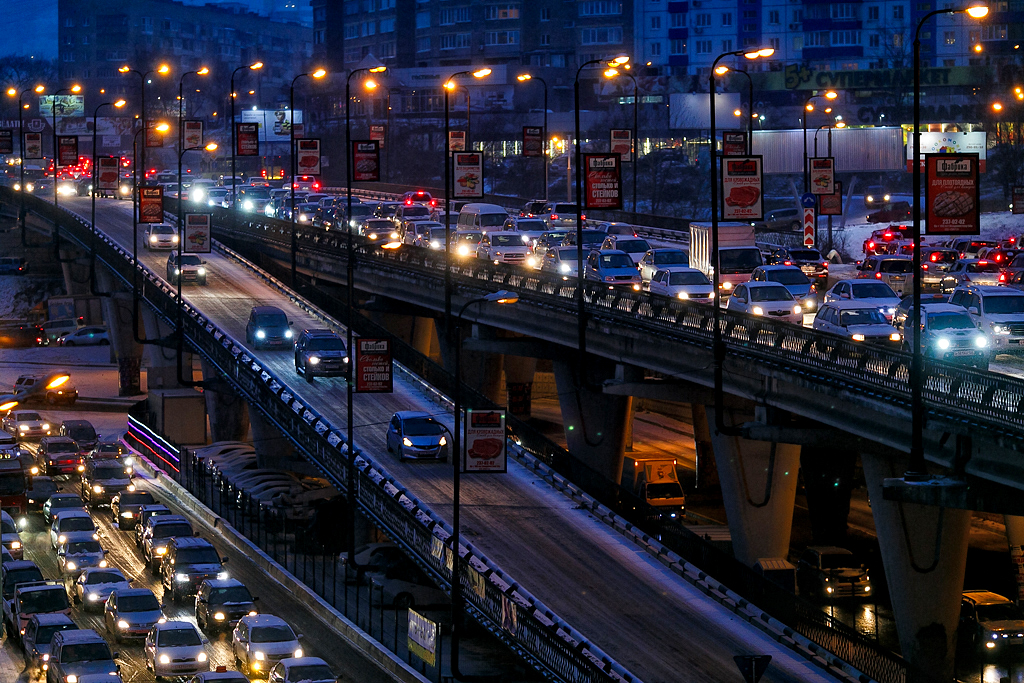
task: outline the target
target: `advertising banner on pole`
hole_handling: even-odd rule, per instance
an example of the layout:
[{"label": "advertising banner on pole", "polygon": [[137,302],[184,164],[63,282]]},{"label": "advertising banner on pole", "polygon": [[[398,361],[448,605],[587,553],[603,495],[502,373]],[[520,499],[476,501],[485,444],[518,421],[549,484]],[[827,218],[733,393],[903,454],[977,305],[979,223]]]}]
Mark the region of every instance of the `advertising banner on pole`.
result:
[{"label": "advertising banner on pole", "polygon": [[620,163],[627,163],[631,162],[632,142],[632,137],[631,130],[627,129],[612,129],[610,132],[610,152],[620,154]]},{"label": "advertising banner on pole", "polygon": [[386,137],[386,126],[382,124],[375,124],[369,126],[369,139],[378,142],[381,149],[384,146]]},{"label": "advertising banner on pole", "polygon": [[539,157],[543,155],[544,128],[535,126],[523,126],[522,156],[527,157]]},{"label": "advertising banner on pole", "polygon": [[835,192],[827,195],[820,195],[818,199],[820,214],[824,216],[833,216],[842,215],[842,183],[835,180],[834,185]]},{"label": "advertising banner on pole", "polygon": [[101,191],[108,191],[117,190],[119,182],[119,157],[106,156],[97,158],[97,167],[96,171],[97,185],[97,189]]},{"label": "advertising banner on pole", "polygon": [[147,148],[162,148],[164,136],[157,132],[156,128],[160,123],[156,121],[146,121],[145,146]]},{"label": "advertising banner on pole", "polygon": [[584,174],[584,201],[586,209],[602,209],[617,210],[622,208],[621,175],[621,167],[619,154],[584,154],[583,168]]},{"label": "advertising banner on pole", "polygon": [[236,128],[236,156],[259,156],[259,128],[257,123],[244,123],[240,122],[235,124]]},{"label": "advertising banner on pole", "polygon": [[201,213],[186,213],[185,218],[183,251],[194,254],[210,253],[212,241],[211,228],[211,214]]},{"label": "advertising banner on pole", "polygon": [[505,430],[505,412],[492,410],[484,411],[467,409],[464,424],[464,452],[462,456],[463,472],[479,472],[502,473],[507,471],[506,437]]},{"label": "advertising banner on pole", "polygon": [[78,136],[72,135],[58,136],[57,141],[57,167],[73,166],[77,165],[79,156],[78,149]]},{"label": "advertising banner on pole", "polygon": [[390,339],[357,338],[355,342],[356,350],[355,356],[356,382],[355,390],[359,393],[393,393],[393,366]]},{"label": "advertising banner on pole", "polygon": [[829,195],[834,194],[835,175],[834,168],[834,158],[828,157],[810,159],[810,184],[812,194],[819,195]]},{"label": "advertising banner on pole", "polygon": [[196,149],[203,147],[203,122],[199,120],[188,120],[184,122],[184,149]]},{"label": "advertising banner on pole", "polygon": [[726,157],[722,159],[721,172],[722,220],[727,221],[758,221],[763,219],[763,192],[762,155],[744,157]]},{"label": "advertising banner on pole", "polygon": [[977,154],[925,154],[925,205],[926,213],[925,234],[932,235],[950,234],[955,235],[980,235],[980,211],[979,158]]},{"label": "advertising banner on pole", "polygon": [[449,132],[449,152],[466,151],[466,131],[457,131],[453,130]]},{"label": "advertising banner on pole", "polygon": [[1013,214],[1024,214],[1024,186],[1014,186],[1012,189],[1012,205],[1011,210]]},{"label": "advertising banner on pole", "polygon": [[13,129],[0,129],[0,154],[14,154],[13,133],[14,133]]},{"label": "advertising banner on pole", "polygon": [[321,174],[321,147],[319,139],[303,139],[295,141],[298,173],[304,175],[315,175],[317,176]]},{"label": "advertising banner on pole", "polygon": [[747,139],[746,132],[723,132],[722,136],[722,156],[747,156]]},{"label": "advertising banner on pole", "polygon": [[[920,146],[922,169],[926,154],[938,153],[945,154],[977,154],[979,158],[979,173],[986,173],[987,139],[987,132],[920,132]],[[908,137],[906,148],[906,168],[907,172],[912,172],[913,139]]]},{"label": "advertising banner on pole", "polygon": [[24,134],[25,153],[24,156],[25,159],[43,159],[42,146],[42,133],[37,133],[29,132]]},{"label": "advertising banner on pole", "polygon": [[163,215],[163,187],[139,187],[139,223],[162,223],[164,218]]},{"label": "advertising banner on pole", "polygon": [[378,182],[380,178],[380,160],[379,143],[373,139],[366,141],[352,141],[352,158],[353,180],[357,182]]},{"label": "advertising banner on pole", "polygon": [[408,613],[407,644],[409,653],[414,655],[430,666],[435,666],[439,624],[428,619],[414,610],[409,608]]},{"label": "advertising banner on pole", "polygon": [[483,154],[478,152],[459,152],[452,155],[454,186],[453,197],[459,199],[468,199],[483,198],[484,194],[483,183]]}]

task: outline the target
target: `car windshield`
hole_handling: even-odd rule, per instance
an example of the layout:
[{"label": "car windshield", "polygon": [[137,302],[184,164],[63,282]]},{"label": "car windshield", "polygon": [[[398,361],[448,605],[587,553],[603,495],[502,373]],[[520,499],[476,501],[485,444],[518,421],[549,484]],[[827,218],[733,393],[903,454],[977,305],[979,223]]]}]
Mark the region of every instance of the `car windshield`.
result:
[{"label": "car windshield", "polygon": [[817,250],[794,249],[789,251],[791,259],[801,261],[818,261],[823,262],[823,258]]},{"label": "car windshield", "polygon": [[767,286],[765,287],[750,287],[750,300],[759,302],[776,301],[793,301],[793,296],[785,287],[777,286]]},{"label": "car windshield", "polygon": [[563,261],[575,261],[577,257],[578,253],[576,247],[563,247],[565,248],[558,249],[557,252],[559,259]]},{"label": "car windshield", "polygon": [[984,308],[986,313],[991,314],[1017,314],[1024,313],[1024,296],[992,296],[984,298]]},{"label": "car windshield", "polygon": [[199,256],[193,255],[182,255],[180,262],[182,265],[191,266],[199,266],[203,264]]},{"label": "car windshield", "polygon": [[441,227],[442,228],[432,228],[430,231],[430,239],[443,241],[445,238],[445,228]]},{"label": "car windshield", "polygon": [[1015,621],[1024,619],[1020,609],[1011,602],[987,605],[978,605],[976,609],[977,611],[978,620],[982,622],[1003,621]]},{"label": "car windshield", "polygon": [[123,582],[127,581],[124,576],[117,572],[91,572],[86,581],[86,585],[95,585]]},{"label": "car windshield", "polygon": [[523,247],[523,242],[522,237],[518,235],[491,235],[491,244],[495,246],[514,246]]},{"label": "car windshield", "polygon": [[556,204],[553,208],[553,213],[561,214],[564,213],[575,213],[576,209],[576,204]]},{"label": "car windshield", "polygon": [[427,207],[421,206],[407,206],[403,211],[403,216],[407,217],[422,216],[430,216],[430,211]]},{"label": "car windshield", "polygon": [[688,257],[686,253],[682,251],[665,251],[663,252],[656,252],[654,255],[654,263],[658,265],[670,265],[675,264],[688,265]]},{"label": "car windshield", "polygon": [[43,577],[39,569],[33,566],[20,569],[10,570],[5,574],[4,595],[10,597],[13,593],[14,587],[19,583],[23,583],[33,581],[42,581]]},{"label": "car windshield", "polygon": [[156,225],[151,228],[151,234],[166,235],[173,235],[177,232],[174,227],[167,225]]},{"label": "car windshield", "polygon": [[282,313],[276,314],[265,314],[257,315],[255,321],[257,325],[268,327],[287,327],[288,324],[286,316]]},{"label": "car windshield", "polygon": [[84,507],[84,504],[80,497],[76,495],[65,496],[50,499],[50,510],[58,508],[67,508]]},{"label": "car windshield", "polygon": [[19,421],[39,421],[42,419],[38,413],[30,412],[21,412],[16,415],[16,419]]},{"label": "car windshield", "polygon": [[898,298],[894,291],[886,284],[882,283],[866,283],[862,284],[852,284],[852,294],[853,298]]},{"label": "car windshield", "polygon": [[957,252],[953,251],[933,251],[921,258],[934,263],[949,263],[957,260]]},{"label": "car windshield", "polygon": [[759,249],[755,248],[748,248],[744,249],[725,249],[719,252],[719,257],[723,273],[732,273],[746,271],[751,271],[755,268],[763,264]]},{"label": "car windshield", "polygon": [[106,443],[98,445],[97,452],[103,454],[115,454],[119,455],[127,452],[121,444]]},{"label": "car windshield", "polygon": [[177,565],[202,564],[220,564],[220,558],[215,549],[211,547],[202,547],[200,548],[187,548],[179,550],[177,557]]},{"label": "car windshield", "polygon": [[627,254],[611,253],[605,253],[600,255],[600,267],[603,269],[628,268],[636,268],[633,261]]},{"label": "car windshield", "polygon": [[153,495],[148,492],[136,492],[134,493],[122,492],[119,497],[119,502],[122,507],[129,505],[142,505],[154,503]]},{"label": "car windshield", "polygon": [[912,272],[913,263],[909,260],[897,259],[891,259],[887,260],[882,260],[879,265],[879,272],[884,273],[907,273]]},{"label": "car windshield", "polygon": [[67,435],[76,441],[94,441],[96,438],[96,431],[90,426],[77,426],[66,429]]},{"label": "car windshield", "polygon": [[105,463],[95,465],[92,476],[96,479],[128,479],[130,476],[125,467],[119,464],[115,461],[110,461]]},{"label": "car windshield", "polygon": [[444,431],[441,424],[432,418],[414,418],[405,420],[403,426],[403,431],[406,436],[432,436],[442,434]]},{"label": "car windshield", "polygon": [[62,532],[85,531],[91,531],[95,530],[95,526],[91,518],[87,517],[71,517],[60,520],[59,529]]},{"label": "car windshield", "polygon": [[143,595],[134,595],[118,596],[117,607],[120,612],[137,612],[156,611],[160,609],[160,605],[154,594],[145,594]]},{"label": "car windshield", "polygon": [[479,214],[479,225],[482,227],[492,227],[503,226],[508,217],[507,213],[488,213],[484,214]]},{"label": "car windshield", "polygon": [[771,270],[766,272],[766,277],[768,281],[775,282],[785,285],[804,285],[809,284],[809,280],[801,271],[797,270],[784,269],[782,270]]},{"label": "car windshield", "polygon": [[0,521],[0,533],[5,534],[14,534],[18,533],[17,528],[13,522],[13,521],[4,520]]},{"label": "car windshield", "polygon": [[477,243],[481,240],[482,233],[461,233],[456,236],[456,241],[464,241],[468,242]]},{"label": "car windshield", "polygon": [[679,484],[675,482],[669,482],[665,483],[656,483],[648,484],[647,489],[647,495],[648,499],[682,498],[684,495]]},{"label": "car windshield", "polygon": [[853,325],[878,324],[885,324],[886,321],[883,315],[874,307],[869,309],[857,309],[842,311],[840,314],[840,324],[845,327]]},{"label": "car windshield", "polygon": [[238,603],[245,603],[252,602],[251,595],[245,586],[229,586],[231,587],[216,588],[211,590],[209,602],[213,604],[221,604],[233,602]]},{"label": "car windshield", "polygon": [[287,679],[288,683],[298,683],[302,681],[322,681],[333,680],[335,677],[327,665],[304,665],[302,666],[294,666],[288,672]]},{"label": "car windshield", "polygon": [[99,553],[103,551],[98,541],[92,540],[85,541],[75,541],[67,544],[66,555],[73,555],[89,553]]},{"label": "car windshield", "polygon": [[826,569],[836,569],[849,568],[857,566],[851,555],[845,554],[838,553],[834,554],[824,554],[820,556],[821,568]]},{"label": "car windshield", "polygon": [[111,652],[108,645],[104,642],[95,642],[93,643],[85,643],[65,645],[61,650],[61,654],[60,659],[62,664],[81,662],[95,662],[112,660]]},{"label": "car windshield", "polygon": [[252,628],[250,640],[255,643],[278,642],[295,640],[295,636],[289,625],[274,625],[272,626],[260,626]]},{"label": "car windshield", "polygon": [[364,216],[372,214],[372,207],[365,205],[353,205],[351,211],[351,216]]},{"label": "car windshield", "polygon": [[706,276],[700,272],[672,272],[670,275],[669,285],[709,285],[710,283]]},{"label": "car windshield", "polygon": [[270,194],[268,190],[264,189],[247,189],[243,191],[246,198],[259,199],[270,199]]},{"label": "car windshield", "polygon": [[19,494],[25,491],[25,477],[23,473],[19,472],[0,473],[0,494]]},{"label": "car windshield", "polygon": [[334,350],[345,351],[345,342],[339,338],[331,336],[332,337],[312,337],[308,343],[307,348],[314,351]]},{"label": "car windshield", "polygon": [[74,624],[59,624],[57,625],[52,625],[40,626],[37,628],[34,641],[36,645],[42,645],[49,644],[52,640],[54,634],[59,631],[68,630],[76,630],[78,627]]},{"label": "car windshield", "polygon": [[174,629],[159,630],[157,642],[158,647],[174,647],[197,646],[202,645],[202,640],[198,632],[193,628],[178,628]]},{"label": "car windshield", "polygon": [[36,590],[23,593],[19,598],[20,612],[24,614],[54,612],[63,611],[69,608],[69,604],[66,590],[61,586],[40,590]]},{"label": "car windshield", "polygon": [[569,231],[561,231],[559,232],[550,232],[544,233],[540,238],[550,244],[560,242],[565,238]]},{"label": "car windshield", "polygon": [[965,313],[954,313],[943,313],[928,315],[928,321],[929,327],[933,330],[970,329],[974,329],[975,325],[969,316]]},{"label": "car windshield", "polygon": [[78,451],[77,445],[73,442],[55,442],[48,444],[47,449],[48,453],[77,453]]},{"label": "car windshield", "polygon": [[615,248],[630,253],[642,253],[647,251],[650,249],[650,245],[644,240],[640,239],[633,239],[631,240],[620,240],[615,243]]},{"label": "car windshield", "polygon": [[[585,230],[581,232],[584,245],[589,244],[599,244],[608,236],[603,231],[591,230]],[[574,242],[575,244],[575,233],[567,233],[572,236]]]},{"label": "car windshield", "polygon": [[43,480],[36,478],[34,478],[29,489],[32,496],[35,496],[36,500],[44,499],[49,495],[57,491],[56,483],[51,480]]},{"label": "car windshield", "polygon": [[183,522],[179,523],[160,524],[153,528],[152,538],[167,538],[179,536],[192,536],[194,532],[189,524]]},{"label": "car windshield", "polygon": [[1000,273],[1000,267],[998,263],[994,262],[980,262],[978,263],[970,263],[966,264],[966,270],[970,273]]},{"label": "car windshield", "polygon": [[543,231],[546,227],[542,220],[519,220],[516,225],[517,229],[520,231]]}]

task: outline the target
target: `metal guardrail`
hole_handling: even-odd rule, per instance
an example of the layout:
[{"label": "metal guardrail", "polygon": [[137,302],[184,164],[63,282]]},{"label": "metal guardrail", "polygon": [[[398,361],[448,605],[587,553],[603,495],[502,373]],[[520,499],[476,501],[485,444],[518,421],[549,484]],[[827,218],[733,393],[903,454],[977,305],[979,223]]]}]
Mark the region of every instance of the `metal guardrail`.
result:
[{"label": "metal guardrail", "polygon": [[[458,554],[464,567],[461,573],[467,608],[496,636],[550,679],[574,683],[641,682],[510,578],[497,565],[475,551],[471,544],[460,544]],[[345,490],[349,454],[343,431],[294,396],[285,383],[186,301],[182,305],[182,334],[232,386],[268,416],[340,490]],[[387,531],[390,537],[411,552],[442,586],[450,586],[452,571],[451,527],[356,450],[357,499],[364,512]],[[143,298],[168,322],[177,322],[176,289],[145,267],[134,262],[131,253],[101,233],[94,235],[90,226],[77,216],[34,197],[25,197],[29,209],[54,222],[59,219],[65,237],[94,248],[96,257],[124,282],[131,285],[134,272],[139,272]],[[0,187],[0,201],[14,201],[14,192]]]},{"label": "metal guardrail", "polygon": [[[792,324],[722,310],[720,320],[728,353],[819,381],[828,386],[840,386],[869,395],[882,402],[909,408],[909,353],[877,345],[866,344]],[[925,360],[924,404],[931,417],[970,423],[996,431],[1014,441],[1024,442],[1024,380],[994,373],[970,369],[941,361]],[[711,348],[713,320],[710,305],[628,291],[586,287],[588,312],[592,318],[641,332],[650,339],[665,339]],[[491,262],[465,258],[453,267],[453,281],[469,291],[503,288],[517,291],[523,304],[575,314],[575,284],[559,276]],[[446,264],[441,252],[411,247],[389,250],[358,236],[357,251],[361,269],[371,267],[407,276],[411,274],[441,282]],[[300,250],[329,255],[334,262],[346,262],[347,235],[300,225],[296,233]],[[291,249],[291,223],[263,218],[238,222],[239,233],[233,237],[266,242],[280,249]],[[232,235],[226,209],[214,214],[214,235]]]}]

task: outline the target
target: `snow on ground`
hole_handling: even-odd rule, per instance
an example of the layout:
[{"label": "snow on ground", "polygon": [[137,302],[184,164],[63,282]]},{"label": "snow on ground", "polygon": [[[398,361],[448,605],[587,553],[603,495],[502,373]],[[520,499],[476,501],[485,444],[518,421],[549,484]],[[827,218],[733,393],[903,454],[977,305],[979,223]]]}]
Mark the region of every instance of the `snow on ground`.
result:
[{"label": "snow on ground", "polygon": [[[1024,215],[1015,215],[1005,212],[981,213],[981,239],[1000,240],[1010,236],[1024,234]],[[886,227],[889,223],[847,223],[842,230],[834,228],[835,240],[839,245],[845,243],[846,251],[853,257],[860,258],[863,254],[862,247],[863,243],[870,235],[872,231]],[[825,221],[819,221],[819,235],[823,235],[825,230]]]},{"label": "snow on ground", "polygon": [[31,309],[50,295],[58,295],[63,293],[63,285],[59,279],[47,277],[5,275],[0,277],[0,319],[20,320],[25,318]]}]

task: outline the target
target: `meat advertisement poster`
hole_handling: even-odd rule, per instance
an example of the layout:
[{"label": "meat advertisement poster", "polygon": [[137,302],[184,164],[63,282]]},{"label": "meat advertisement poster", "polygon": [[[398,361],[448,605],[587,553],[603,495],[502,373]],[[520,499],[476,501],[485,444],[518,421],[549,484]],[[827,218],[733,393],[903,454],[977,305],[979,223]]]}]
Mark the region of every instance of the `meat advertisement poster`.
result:
[{"label": "meat advertisement poster", "polygon": [[78,164],[78,136],[72,135],[62,135],[57,137],[57,163],[58,167],[74,166]]},{"label": "meat advertisement poster", "polygon": [[146,122],[145,145],[146,148],[159,148],[163,146],[163,142],[164,136],[156,129],[160,122],[149,120]]},{"label": "meat advertisement poster", "polygon": [[466,151],[466,131],[454,131],[449,131],[449,138],[448,143],[450,152],[462,151]]},{"label": "meat advertisement poster", "polygon": [[141,223],[163,223],[163,187],[139,187],[139,216],[138,221]]},{"label": "meat advertisement poster", "polygon": [[821,216],[835,216],[842,215],[842,183],[838,180],[834,184],[835,193],[831,194],[818,196],[819,212]]},{"label": "meat advertisement poster", "polygon": [[236,123],[236,156],[259,156],[259,131],[258,124],[254,123]]},{"label": "meat advertisement poster", "polygon": [[617,210],[622,208],[621,175],[621,169],[620,158],[618,154],[583,154],[584,182],[584,200],[586,209],[604,209]]},{"label": "meat advertisement poster", "polygon": [[390,339],[357,338],[354,343],[356,347],[355,362],[356,383],[355,390],[359,393],[393,393],[393,366]]},{"label": "meat advertisement poster", "polygon": [[483,184],[483,155],[478,152],[457,152],[452,155],[453,161],[453,170],[454,188],[453,197],[459,199],[476,199],[483,198],[484,193]]},{"label": "meat advertisement poster", "polygon": [[541,157],[543,152],[544,128],[535,126],[523,126],[522,156],[527,157]]},{"label": "meat advertisement poster", "polygon": [[834,160],[831,156],[822,158],[809,158],[810,181],[811,193],[817,195],[829,195],[834,194],[835,175],[834,170]]},{"label": "meat advertisement poster", "polygon": [[42,146],[42,134],[29,132],[24,134],[24,159],[43,159]]},{"label": "meat advertisement poster", "polygon": [[627,129],[612,129],[610,132],[610,152],[619,154],[621,163],[631,163],[632,139],[631,130]]},{"label": "meat advertisement poster", "polygon": [[763,196],[762,155],[745,157],[722,157],[722,221],[758,221],[763,219]]},{"label": "meat advertisement poster", "polygon": [[295,141],[297,162],[298,174],[303,175],[312,175],[319,176],[321,173],[321,148],[320,139],[301,139]]},{"label": "meat advertisement poster", "polygon": [[14,154],[13,133],[13,129],[0,129],[0,154]]},{"label": "meat advertisement poster", "polygon": [[183,251],[194,254],[210,253],[212,241],[211,230],[211,214],[199,213],[186,213],[185,218],[184,240]]},{"label": "meat advertisement poster", "polygon": [[379,142],[379,148],[383,148],[386,136],[386,126],[382,124],[369,125],[369,139]]},{"label": "meat advertisement poster", "polygon": [[503,473],[507,471],[505,428],[505,413],[500,411],[482,411],[467,409],[464,425],[464,437],[463,472],[492,472]]},{"label": "meat advertisement poster", "polygon": [[925,204],[926,214],[925,235],[980,235],[979,158],[978,154],[925,154]]},{"label": "meat advertisement poster", "polygon": [[352,141],[352,156],[353,180],[357,182],[378,182],[380,178],[380,161],[379,142],[372,140],[365,141]]},{"label": "meat advertisement poster", "polygon": [[197,149],[203,147],[203,121],[197,120],[188,120],[184,122],[184,149]]},{"label": "meat advertisement poster", "polygon": [[723,156],[738,156],[742,157],[747,155],[747,137],[745,132],[722,132],[722,152]]},{"label": "meat advertisement poster", "polygon": [[119,157],[106,156],[97,158],[97,189],[103,191],[117,190],[119,178]]}]

